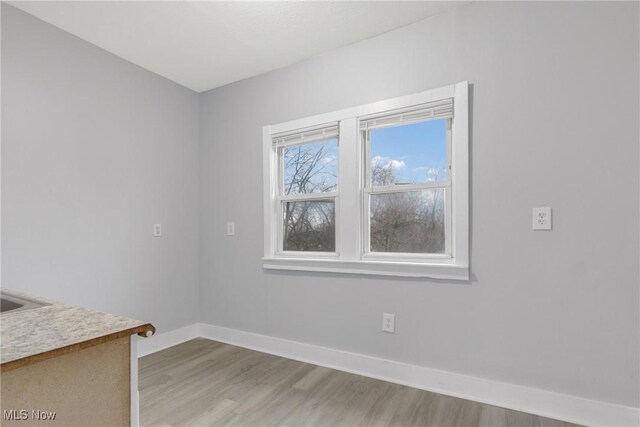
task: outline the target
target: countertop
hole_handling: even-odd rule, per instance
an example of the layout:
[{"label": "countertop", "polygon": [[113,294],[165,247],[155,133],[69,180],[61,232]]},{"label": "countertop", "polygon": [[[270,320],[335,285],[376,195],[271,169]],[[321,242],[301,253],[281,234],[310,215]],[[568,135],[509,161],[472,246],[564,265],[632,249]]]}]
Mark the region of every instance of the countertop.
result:
[{"label": "countertop", "polygon": [[30,299],[47,305],[29,310],[1,313],[0,318],[0,371],[5,371],[98,344],[129,335],[151,336],[155,331],[155,327],[149,323],[70,305],[5,289],[1,290],[8,295]]}]

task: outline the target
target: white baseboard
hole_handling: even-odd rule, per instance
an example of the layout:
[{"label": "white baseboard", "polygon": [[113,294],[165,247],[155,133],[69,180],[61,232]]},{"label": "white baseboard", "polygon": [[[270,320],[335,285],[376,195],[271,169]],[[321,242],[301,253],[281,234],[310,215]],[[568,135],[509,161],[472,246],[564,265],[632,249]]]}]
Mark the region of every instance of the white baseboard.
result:
[{"label": "white baseboard", "polygon": [[151,337],[139,339],[137,344],[138,352],[138,357],[142,357],[181,343],[200,337],[199,328],[199,324],[192,324],[184,327],[161,333],[158,333]]},{"label": "white baseboard", "polygon": [[205,338],[267,353],[412,387],[551,418],[591,426],[621,427],[625,426],[634,427],[640,424],[640,409],[586,399],[569,395],[445,371],[309,344],[233,329],[206,324],[197,324],[158,335],[158,344],[142,349],[144,340],[139,343],[140,354],[145,355],[199,336]]}]

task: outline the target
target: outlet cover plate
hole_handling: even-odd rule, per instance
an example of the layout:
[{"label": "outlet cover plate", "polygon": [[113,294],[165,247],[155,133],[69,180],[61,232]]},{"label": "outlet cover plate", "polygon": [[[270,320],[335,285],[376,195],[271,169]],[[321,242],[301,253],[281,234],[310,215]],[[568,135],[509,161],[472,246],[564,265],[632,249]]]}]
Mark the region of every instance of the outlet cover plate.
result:
[{"label": "outlet cover plate", "polygon": [[395,331],[395,314],[383,313],[383,323],[382,330],[385,332],[394,333]]},{"label": "outlet cover plate", "polygon": [[550,207],[539,207],[537,208],[533,208],[533,219],[532,228],[537,231],[542,230],[547,230],[547,231],[552,229],[552,215]]}]

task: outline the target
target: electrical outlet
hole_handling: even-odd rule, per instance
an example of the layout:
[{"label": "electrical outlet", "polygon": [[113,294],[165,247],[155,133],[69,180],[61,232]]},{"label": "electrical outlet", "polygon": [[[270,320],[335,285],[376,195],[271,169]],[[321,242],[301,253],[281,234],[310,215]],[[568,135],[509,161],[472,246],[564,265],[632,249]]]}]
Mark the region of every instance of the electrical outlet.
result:
[{"label": "electrical outlet", "polygon": [[540,207],[538,208],[533,208],[533,230],[552,230],[552,216],[550,207]]},{"label": "electrical outlet", "polygon": [[395,314],[383,313],[383,321],[382,330],[385,332],[394,333],[395,331]]},{"label": "electrical outlet", "polygon": [[235,234],[235,223],[233,222],[228,222],[227,225],[227,230],[226,235],[229,236],[234,236]]},{"label": "electrical outlet", "polygon": [[161,237],[162,235],[162,228],[161,224],[153,224],[153,236],[156,237]]}]

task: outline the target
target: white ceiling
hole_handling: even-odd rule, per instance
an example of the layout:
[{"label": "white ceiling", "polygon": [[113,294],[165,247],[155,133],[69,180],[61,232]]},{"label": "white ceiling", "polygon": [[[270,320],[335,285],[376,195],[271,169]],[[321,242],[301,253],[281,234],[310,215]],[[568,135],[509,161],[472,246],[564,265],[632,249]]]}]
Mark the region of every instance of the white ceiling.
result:
[{"label": "white ceiling", "polygon": [[214,1],[10,1],[12,5],[129,61],[198,92],[204,91],[292,64],[325,52],[401,27],[460,5],[456,2],[398,1],[280,1],[258,2]]}]

